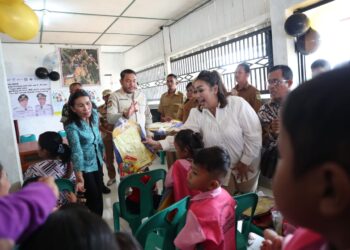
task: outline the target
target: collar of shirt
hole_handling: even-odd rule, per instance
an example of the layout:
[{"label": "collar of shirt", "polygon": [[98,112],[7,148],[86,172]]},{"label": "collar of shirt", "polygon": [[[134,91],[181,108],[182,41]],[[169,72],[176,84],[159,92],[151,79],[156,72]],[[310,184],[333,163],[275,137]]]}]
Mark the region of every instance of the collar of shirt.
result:
[{"label": "collar of shirt", "polygon": [[215,189],[210,191],[200,193],[200,194],[194,196],[191,200],[191,201],[195,201],[211,198],[213,198],[217,196],[222,192],[222,188],[220,187],[219,187]]},{"label": "collar of shirt", "polygon": [[166,93],[166,95],[179,95],[179,91],[177,90],[173,93],[169,94],[168,90]]},{"label": "collar of shirt", "polygon": [[235,90],[240,91],[248,89],[250,86],[249,82],[248,82],[245,84],[246,85],[241,88],[239,88],[239,84],[237,84],[234,88]]},{"label": "collar of shirt", "polygon": [[134,99],[136,99],[137,95],[138,97],[137,88],[133,93],[129,93],[125,92],[123,88],[120,88],[120,93],[122,93],[124,95],[130,97],[128,98],[132,98],[133,94],[134,95]]}]

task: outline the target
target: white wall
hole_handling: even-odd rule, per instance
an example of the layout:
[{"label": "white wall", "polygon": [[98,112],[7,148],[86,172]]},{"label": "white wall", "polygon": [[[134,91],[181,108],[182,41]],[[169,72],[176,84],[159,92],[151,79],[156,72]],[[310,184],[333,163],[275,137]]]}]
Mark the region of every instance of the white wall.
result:
[{"label": "white wall", "polygon": [[14,125],[11,112],[10,101],[8,93],[8,88],[6,83],[7,75],[6,77],[5,67],[3,59],[3,53],[1,41],[0,42],[0,97],[1,95],[0,102],[1,123],[0,130],[0,161],[8,175],[10,182],[18,187],[22,179],[21,168],[16,139],[14,128]]},{"label": "white wall", "polygon": [[[34,72],[37,67],[43,66],[43,61],[46,55],[57,52],[57,47],[54,45],[42,45],[20,44],[3,44],[5,66],[7,77],[16,76],[27,76],[34,75]],[[120,71],[124,68],[123,54],[113,53],[100,53],[100,69],[101,85],[97,87],[93,87],[94,89],[98,89],[100,93],[105,89],[116,89],[120,87],[119,78]],[[18,123],[19,125],[20,134],[36,134],[37,138],[42,133],[46,131],[58,131],[63,129],[62,125],[59,121],[61,116],[54,115],[56,116],[40,117],[33,117],[21,119]],[[62,87],[61,81],[53,82],[52,80],[51,84],[51,88],[57,90],[63,90],[68,93],[68,87]],[[105,74],[112,74],[112,76],[105,76]],[[86,90],[92,87],[84,87]],[[59,71],[58,67],[53,70]]]},{"label": "white wall", "polygon": [[270,0],[271,26],[272,28],[273,44],[274,64],[285,64],[289,66],[292,70],[294,74],[294,88],[298,82],[298,74],[297,54],[295,53],[294,42],[294,38],[287,35],[284,29],[284,23],[287,18],[298,8],[304,7],[319,1],[320,0]]},{"label": "white wall", "polygon": [[193,47],[199,44],[230,34],[239,32],[242,30],[250,28],[268,22],[269,18],[269,13],[268,2],[265,0],[215,0],[206,6],[189,15],[175,24],[170,26],[172,52],[173,54]]},{"label": "white wall", "polygon": [[160,32],[154,36],[149,39],[136,47],[125,53],[124,56],[125,67],[132,69],[136,71],[147,65],[155,64],[163,60],[164,54],[164,50],[162,33]]},{"label": "white wall", "polygon": [[[188,50],[201,44],[206,43],[211,40],[227,35],[240,32],[243,30],[260,25],[269,21],[269,11],[268,0],[215,0],[208,5],[206,5],[169,27],[170,35],[170,54],[174,55],[185,50]],[[160,33],[136,47],[125,53],[125,66],[136,69],[143,68],[147,66],[163,60],[169,54],[165,55],[162,34]]]}]

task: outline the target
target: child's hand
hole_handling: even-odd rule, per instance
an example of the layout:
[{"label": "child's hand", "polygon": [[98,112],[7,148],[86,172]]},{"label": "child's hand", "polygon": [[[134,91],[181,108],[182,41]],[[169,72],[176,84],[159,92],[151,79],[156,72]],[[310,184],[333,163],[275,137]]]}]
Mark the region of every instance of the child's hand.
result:
[{"label": "child's hand", "polygon": [[69,203],[77,203],[77,196],[72,192],[70,192],[66,194],[66,197]]},{"label": "child's hand", "polygon": [[46,184],[53,192],[57,199],[59,196],[59,191],[57,186],[55,182],[53,177],[49,176],[47,177],[42,177],[38,179],[38,181]]},{"label": "child's hand", "polygon": [[76,190],[77,192],[81,192],[84,193],[86,191],[84,185],[84,181],[77,181],[76,184]]},{"label": "child's hand", "polygon": [[276,232],[270,229],[266,229],[265,231],[264,229],[264,239],[265,239],[262,243],[261,250],[281,250],[282,248],[283,237],[279,236]]}]

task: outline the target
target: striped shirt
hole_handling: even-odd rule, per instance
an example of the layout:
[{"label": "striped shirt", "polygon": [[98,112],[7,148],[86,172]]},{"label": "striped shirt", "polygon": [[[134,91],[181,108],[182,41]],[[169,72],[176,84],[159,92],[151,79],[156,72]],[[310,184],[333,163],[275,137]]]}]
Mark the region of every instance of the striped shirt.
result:
[{"label": "striped shirt", "polygon": [[[29,178],[40,176],[51,176],[55,179],[63,178],[66,174],[68,170],[67,168],[67,164],[62,163],[62,161],[58,160],[43,160],[32,165],[28,168],[24,174],[24,180],[31,179]],[[75,182],[75,176],[73,172],[69,179],[74,182]]]}]

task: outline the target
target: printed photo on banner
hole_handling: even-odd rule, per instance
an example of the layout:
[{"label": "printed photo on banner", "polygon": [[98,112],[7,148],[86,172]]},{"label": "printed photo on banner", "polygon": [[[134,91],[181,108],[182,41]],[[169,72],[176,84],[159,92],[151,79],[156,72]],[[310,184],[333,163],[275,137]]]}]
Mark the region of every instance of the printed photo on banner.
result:
[{"label": "printed photo on banner", "polygon": [[50,81],[45,79],[44,80],[33,77],[11,77],[7,79],[8,87],[11,101],[13,117],[15,119],[21,119],[27,117],[40,116],[44,116],[53,115],[53,108],[51,102],[51,92]]},{"label": "printed photo on banner", "polygon": [[61,116],[61,112],[64,105],[64,104],[68,102],[69,94],[69,90],[67,89],[54,90],[53,88],[52,93],[52,103],[54,111],[54,114],[57,115]]},{"label": "printed photo on banner", "polygon": [[68,87],[71,83],[78,82],[84,85],[100,85],[99,61],[98,54],[98,49],[81,49],[59,48],[60,55],[60,59],[61,75],[63,79],[63,85]]}]

